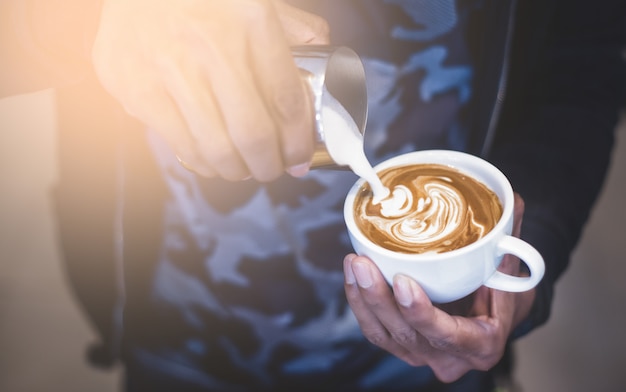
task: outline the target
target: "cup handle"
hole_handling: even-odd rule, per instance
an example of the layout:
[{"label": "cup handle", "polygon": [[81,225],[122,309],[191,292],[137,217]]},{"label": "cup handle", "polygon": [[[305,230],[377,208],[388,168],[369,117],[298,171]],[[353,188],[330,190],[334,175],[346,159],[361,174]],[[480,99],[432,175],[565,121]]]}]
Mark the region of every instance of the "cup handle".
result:
[{"label": "cup handle", "polygon": [[514,276],[497,271],[483,284],[487,287],[504,291],[515,292],[521,292],[529,290],[535,287],[543,277],[545,272],[545,265],[542,257],[536,249],[519,238],[511,236],[504,236],[498,243],[496,249],[498,256],[509,254],[519,257],[528,267],[531,275],[527,277],[520,277]]}]

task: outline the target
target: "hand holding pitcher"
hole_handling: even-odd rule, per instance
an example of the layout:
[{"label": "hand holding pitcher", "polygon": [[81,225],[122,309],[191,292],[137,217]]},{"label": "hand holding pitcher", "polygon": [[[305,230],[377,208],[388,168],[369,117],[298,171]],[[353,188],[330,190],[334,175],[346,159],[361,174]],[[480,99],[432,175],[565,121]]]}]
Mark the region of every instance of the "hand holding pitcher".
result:
[{"label": "hand holding pitcher", "polygon": [[273,180],[287,170],[299,174],[307,169],[313,153],[313,114],[307,88],[292,58],[290,44],[324,44],[328,42],[328,30],[325,21],[316,16],[294,8],[278,0],[233,2],[229,0],[157,2],[146,0],[105,0],[93,52],[95,68],[103,85],[124,107],[128,112],[162,135],[179,159],[196,172],[205,176],[219,176],[229,180],[240,180],[251,176],[261,181]]}]

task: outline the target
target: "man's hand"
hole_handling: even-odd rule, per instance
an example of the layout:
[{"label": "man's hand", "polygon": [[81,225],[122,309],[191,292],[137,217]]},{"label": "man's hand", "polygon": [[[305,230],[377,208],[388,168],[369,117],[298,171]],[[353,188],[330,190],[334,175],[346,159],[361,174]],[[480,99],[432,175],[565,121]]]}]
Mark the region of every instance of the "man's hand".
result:
[{"label": "man's hand", "polygon": [[[348,300],[358,320],[363,333],[368,340],[414,366],[430,366],[440,381],[451,382],[473,369],[487,370],[494,366],[503,355],[506,342],[513,328],[528,315],[535,295],[534,290],[522,293],[512,293],[494,290],[483,287],[466,299],[439,307],[434,306],[419,285],[413,280],[405,276],[396,276],[391,290],[373,262],[367,258],[350,254],[344,259],[345,289]],[[514,235],[519,236],[524,206],[521,198],[516,194]],[[513,274],[519,272],[519,260],[507,254],[499,270]]]},{"label": "man's hand", "polygon": [[219,176],[229,180],[240,180],[251,176],[261,181],[271,181],[287,170],[296,175],[306,172],[313,152],[314,132],[312,105],[307,88],[300,77],[291,55],[289,45],[310,43],[323,44],[328,42],[328,27],[322,19],[289,6],[281,1],[257,0],[104,0],[99,29],[93,47],[94,66],[103,86],[123,105],[126,111],[162,135],[180,159],[195,171],[204,176]]}]

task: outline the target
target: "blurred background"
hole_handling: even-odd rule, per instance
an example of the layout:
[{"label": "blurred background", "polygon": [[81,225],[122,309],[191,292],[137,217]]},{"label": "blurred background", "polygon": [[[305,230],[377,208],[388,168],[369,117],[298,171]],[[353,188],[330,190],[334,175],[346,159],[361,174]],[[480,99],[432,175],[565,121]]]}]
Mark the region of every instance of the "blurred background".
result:
[{"label": "blurred background", "polygon": [[[94,340],[93,332],[80,313],[66,285],[60,257],[51,205],[50,192],[58,175],[56,166],[54,96],[51,91],[0,100],[0,270],[0,392],[113,392],[118,390],[121,370],[102,371],[89,368],[84,359],[86,345]],[[626,327],[626,285],[623,280],[626,273],[626,209],[623,205],[626,192],[626,116],[617,130],[617,144],[609,177],[569,268],[557,287],[553,313],[549,323],[518,342],[517,349],[517,366],[516,379],[523,391],[614,392],[624,390],[624,365],[626,361],[626,340],[623,333]]]}]

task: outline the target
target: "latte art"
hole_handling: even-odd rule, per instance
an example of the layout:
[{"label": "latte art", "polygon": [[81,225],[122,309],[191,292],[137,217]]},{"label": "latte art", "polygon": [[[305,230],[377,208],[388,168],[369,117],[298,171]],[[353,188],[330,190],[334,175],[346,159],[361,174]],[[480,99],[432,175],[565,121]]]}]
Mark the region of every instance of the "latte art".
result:
[{"label": "latte art", "polygon": [[502,215],[502,208],[497,196],[483,184],[447,166],[432,164],[416,164],[384,170],[378,173],[384,185],[391,190],[392,195],[378,204],[373,204],[370,186],[364,185],[355,203],[355,218],[362,232],[372,241],[390,250],[405,253],[445,252],[463,247],[481,238],[493,228]]}]

